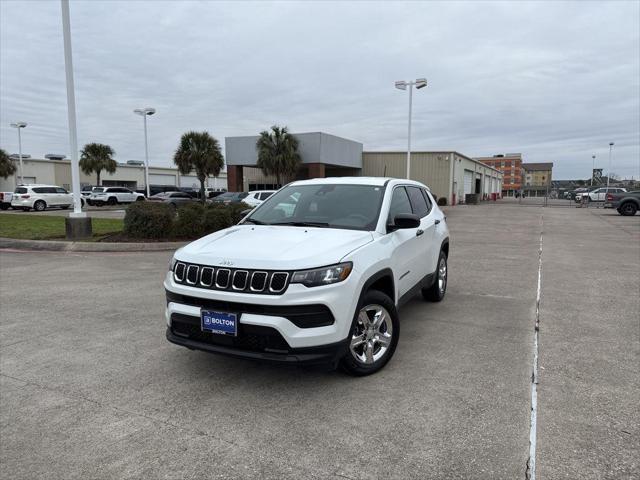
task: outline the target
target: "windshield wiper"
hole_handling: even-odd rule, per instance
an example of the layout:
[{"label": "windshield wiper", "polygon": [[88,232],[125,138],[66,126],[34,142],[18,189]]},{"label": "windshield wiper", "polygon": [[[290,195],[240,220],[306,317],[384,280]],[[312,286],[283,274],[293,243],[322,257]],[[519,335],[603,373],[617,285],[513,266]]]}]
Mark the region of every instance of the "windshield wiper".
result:
[{"label": "windshield wiper", "polygon": [[271,224],[272,225],[296,226],[306,227],[304,226],[313,227],[328,227],[329,223],[324,222],[296,221],[290,221],[286,222],[279,222]]},{"label": "windshield wiper", "polygon": [[243,223],[252,223],[258,225],[266,225],[266,223],[261,221],[249,218],[247,219],[245,219]]}]

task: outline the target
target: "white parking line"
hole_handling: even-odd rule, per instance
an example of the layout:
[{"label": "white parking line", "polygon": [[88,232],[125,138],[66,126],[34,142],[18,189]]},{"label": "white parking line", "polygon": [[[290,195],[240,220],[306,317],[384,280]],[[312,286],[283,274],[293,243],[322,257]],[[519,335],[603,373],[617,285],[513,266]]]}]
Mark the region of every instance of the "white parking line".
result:
[{"label": "white parking line", "polygon": [[536,466],[537,414],[537,395],[538,373],[538,363],[539,319],[539,315],[541,295],[542,271],[542,260],[543,244],[544,222],[543,215],[541,215],[540,224],[541,229],[539,247],[539,257],[537,290],[533,345],[533,366],[531,380],[531,409],[529,442],[530,440],[529,457],[527,467],[527,480],[535,480]]}]

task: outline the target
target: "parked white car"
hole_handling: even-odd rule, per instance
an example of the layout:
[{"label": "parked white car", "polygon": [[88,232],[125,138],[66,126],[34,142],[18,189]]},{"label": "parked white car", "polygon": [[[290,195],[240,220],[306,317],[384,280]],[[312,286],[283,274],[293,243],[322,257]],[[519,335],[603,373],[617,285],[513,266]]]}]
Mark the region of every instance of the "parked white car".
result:
[{"label": "parked white car", "polygon": [[614,187],[602,187],[594,190],[590,192],[577,193],[575,199],[576,203],[580,203],[583,201],[583,197],[587,197],[584,199],[589,202],[604,202],[607,193],[622,193],[628,191],[624,188]]},{"label": "parked white car", "polygon": [[248,196],[243,199],[243,202],[253,207],[255,207],[259,205],[268,198],[275,193],[275,190],[259,190],[253,191],[248,192]]},{"label": "parked white car", "polygon": [[[17,209],[43,211],[48,208],[55,207],[66,209],[73,205],[73,195],[63,188],[55,185],[48,185],[32,184],[30,185],[19,185],[14,191],[11,202],[12,208]],[[86,203],[81,198],[82,206]]]},{"label": "parked white car", "polygon": [[3,210],[8,210],[11,205],[12,198],[13,196],[13,192],[0,192],[0,209]]},{"label": "parked white car", "polygon": [[339,365],[352,375],[368,375],[381,369],[392,358],[400,333],[398,308],[418,293],[431,301],[441,301],[446,294],[449,250],[449,233],[445,217],[427,187],[416,181],[384,178],[346,177],[296,181],[279,190],[250,213],[239,224],[204,237],[176,251],[171,261],[164,283],[166,294],[165,314],[168,341],[188,348],[241,357],[275,362]]},{"label": "parked white car", "polygon": [[106,204],[111,205],[126,203],[131,203],[137,201],[141,201],[145,199],[144,195],[130,190],[130,189],[123,187],[94,187],[91,192],[88,198],[88,204],[99,206]]}]

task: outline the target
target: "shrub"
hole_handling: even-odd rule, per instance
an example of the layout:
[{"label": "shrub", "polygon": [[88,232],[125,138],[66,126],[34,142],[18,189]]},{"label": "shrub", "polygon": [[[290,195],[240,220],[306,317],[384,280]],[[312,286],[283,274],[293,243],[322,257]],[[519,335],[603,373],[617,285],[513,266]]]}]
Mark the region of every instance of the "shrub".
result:
[{"label": "shrub", "polygon": [[215,206],[210,206],[204,210],[203,227],[205,235],[230,227],[233,223],[230,209],[225,206],[221,207]]},{"label": "shrub", "polygon": [[180,206],[177,210],[177,216],[175,220],[173,232],[176,237],[185,238],[197,238],[203,236],[205,232],[203,221],[205,211],[205,207],[200,202],[192,202]]},{"label": "shrub", "polygon": [[232,224],[237,224],[244,216],[242,213],[243,211],[252,209],[252,207],[245,203],[241,203],[231,204],[226,207],[229,209],[232,221]]},{"label": "shrub", "polygon": [[439,199],[438,197],[437,204],[439,206],[446,206],[447,204],[447,198],[445,197],[440,197]]},{"label": "shrub", "polygon": [[135,202],[127,207],[124,220],[124,232],[127,236],[135,238],[160,239],[168,237],[172,231],[174,213],[173,209],[170,205],[166,204],[147,202]]}]

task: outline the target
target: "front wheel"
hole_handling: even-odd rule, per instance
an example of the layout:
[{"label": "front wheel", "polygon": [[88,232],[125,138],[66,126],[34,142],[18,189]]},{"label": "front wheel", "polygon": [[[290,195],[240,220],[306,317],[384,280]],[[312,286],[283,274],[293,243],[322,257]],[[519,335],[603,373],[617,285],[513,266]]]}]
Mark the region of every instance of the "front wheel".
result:
[{"label": "front wheel", "polygon": [[618,210],[621,215],[626,216],[631,216],[635,215],[638,209],[636,205],[634,203],[630,202],[626,202],[620,206]]},{"label": "front wheel", "polygon": [[429,301],[436,302],[442,301],[446,293],[448,274],[447,256],[444,251],[441,251],[438,260],[435,282],[428,288],[422,289],[423,298]]},{"label": "front wheel", "polygon": [[355,376],[363,376],[372,374],[383,368],[393,355],[397,345],[400,331],[400,324],[396,308],[392,300],[385,294],[376,290],[369,290],[363,296],[360,302],[353,321],[349,337],[349,348],[345,355],[340,362],[341,367],[348,373]]},{"label": "front wheel", "polygon": [[117,204],[118,202],[116,198],[114,197],[110,197],[107,202],[108,205],[112,205],[112,206]]}]

